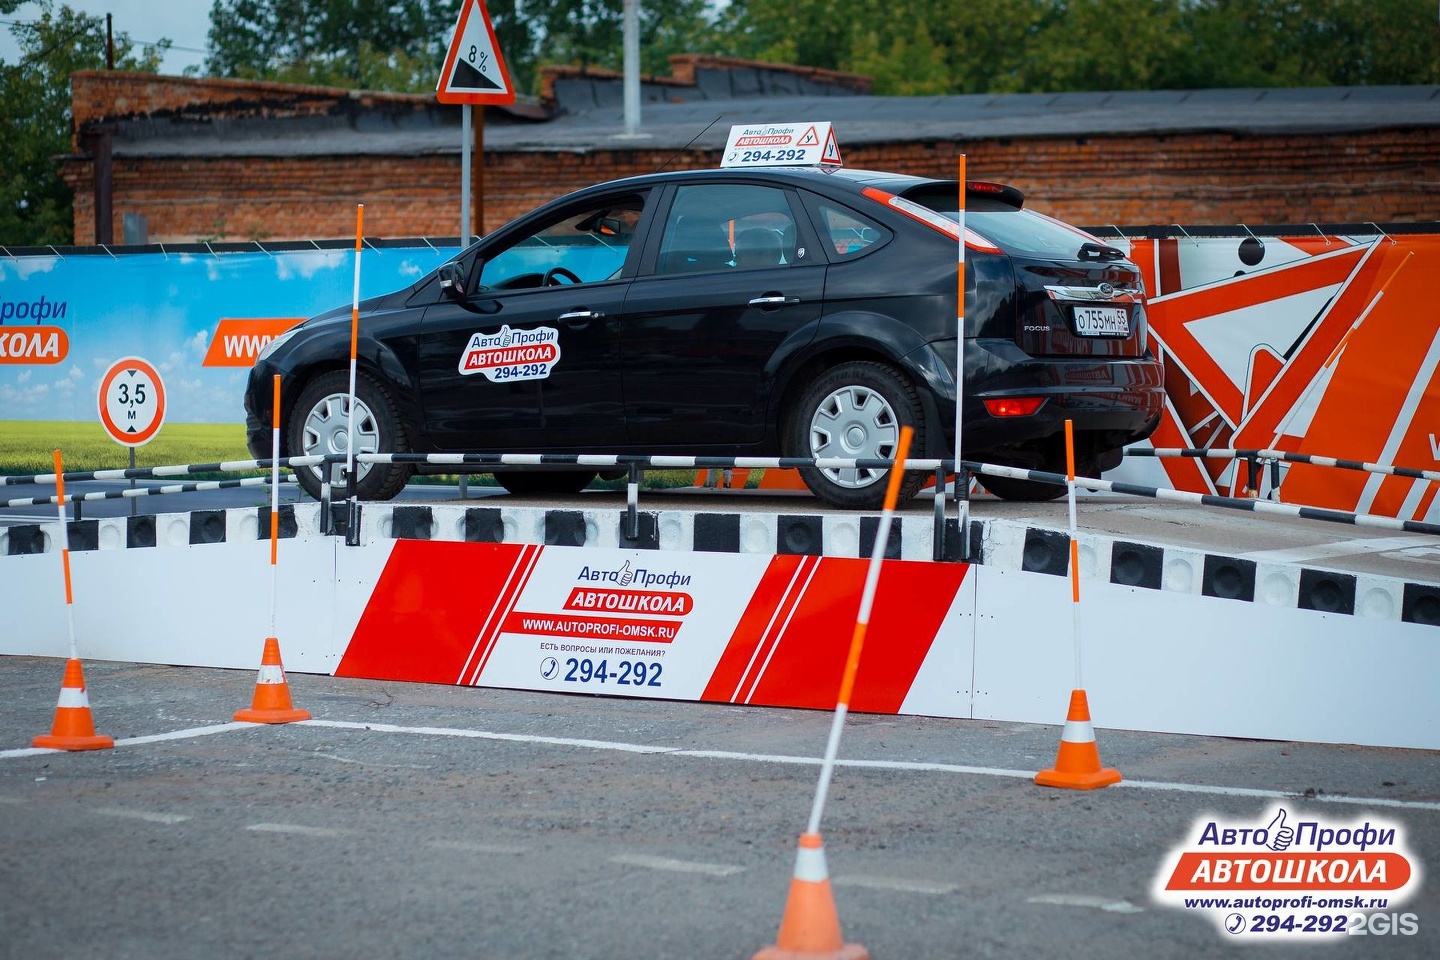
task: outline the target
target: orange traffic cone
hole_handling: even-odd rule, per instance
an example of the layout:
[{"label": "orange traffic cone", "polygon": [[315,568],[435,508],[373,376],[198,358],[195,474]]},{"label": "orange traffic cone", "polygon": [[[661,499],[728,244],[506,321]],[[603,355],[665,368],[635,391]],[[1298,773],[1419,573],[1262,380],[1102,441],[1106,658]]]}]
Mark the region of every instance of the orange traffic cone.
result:
[{"label": "orange traffic cone", "polygon": [[776,944],[765,948],[754,955],[753,960],[868,960],[869,951],[859,944],[844,943],[826,865],[822,841],[818,833],[801,834],[790,891]]},{"label": "orange traffic cone", "polygon": [[96,734],[85,686],[81,661],[73,658],[67,660],[51,733],[34,737],[32,747],[74,751],[114,748],[113,738]]},{"label": "orange traffic cone", "polygon": [[262,658],[251,708],[234,713],[234,720],[244,722],[278,724],[310,719],[311,715],[308,711],[293,708],[280,654],[278,638],[268,637],[265,641]]},{"label": "orange traffic cone", "polygon": [[1045,786],[1085,790],[1103,787],[1119,782],[1122,778],[1116,769],[1102,768],[1089,712],[1086,694],[1083,689],[1076,689],[1072,691],[1066,725],[1063,730],[1056,763],[1053,768],[1041,771],[1034,776],[1034,783]]}]

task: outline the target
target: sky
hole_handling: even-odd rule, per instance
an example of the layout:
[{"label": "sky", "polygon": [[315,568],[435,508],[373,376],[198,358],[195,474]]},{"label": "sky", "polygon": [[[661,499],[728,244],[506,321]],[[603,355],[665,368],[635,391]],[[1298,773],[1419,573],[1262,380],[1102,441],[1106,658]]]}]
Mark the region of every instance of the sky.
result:
[{"label": "sky", "polygon": [[[63,4],[77,11],[100,16],[112,14],[114,33],[126,32],[136,44],[171,39],[172,46],[161,68],[163,74],[181,74],[188,65],[200,66],[205,58],[211,0],[57,0],[53,7],[57,12]],[[8,23],[0,23],[0,60],[13,64],[19,60],[19,50]],[[14,13],[0,16],[0,21],[29,21],[37,18],[41,7],[36,3],[23,3]]]}]

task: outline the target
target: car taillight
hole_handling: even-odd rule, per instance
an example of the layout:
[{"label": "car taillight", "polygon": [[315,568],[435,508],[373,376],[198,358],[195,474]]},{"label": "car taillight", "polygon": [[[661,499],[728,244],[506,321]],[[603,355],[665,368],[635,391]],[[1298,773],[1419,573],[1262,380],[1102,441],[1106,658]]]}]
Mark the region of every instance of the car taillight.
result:
[{"label": "car taillight", "polygon": [[[862,194],[873,201],[884,205],[957,241],[960,237],[958,224],[944,215],[912,201],[873,187],[863,189]],[[967,226],[965,233],[965,244],[968,249],[992,253],[1001,253],[1001,249]]]},{"label": "car taillight", "polygon": [[1037,412],[1044,403],[1046,398],[1042,397],[1008,397],[1010,398],[988,399],[983,401],[987,410],[992,417],[1005,418],[1029,416]]}]

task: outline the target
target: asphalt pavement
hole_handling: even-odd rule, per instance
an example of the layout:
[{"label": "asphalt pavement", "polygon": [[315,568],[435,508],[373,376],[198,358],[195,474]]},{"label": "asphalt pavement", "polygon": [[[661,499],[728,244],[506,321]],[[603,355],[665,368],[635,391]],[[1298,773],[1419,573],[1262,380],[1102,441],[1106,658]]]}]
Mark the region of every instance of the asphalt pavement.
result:
[{"label": "asphalt pavement", "polygon": [[[508,958],[746,958],[775,941],[832,716],[825,712],[544,694],[290,674],[291,697],[315,719],[285,726],[233,725],[232,712],[251,703],[255,673],[86,661],[89,700],[98,731],[117,738],[115,749],[83,753],[33,752],[29,739],[50,729],[63,665],[57,659],[5,657],[0,668],[0,957],[7,958]],[[1261,825],[1278,804],[1294,822],[1396,824],[1418,870],[1440,864],[1440,753],[1106,731],[1103,704],[1094,703],[1102,761],[1123,773],[1123,783],[1091,793],[1036,787],[1029,774],[1055,762],[1060,727],[912,717],[849,716],[821,829],[843,933],[879,958],[1185,958],[1293,956],[1432,958],[1440,954],[1440,891],[1432,881],[1389,911],[1409,933],[1243,942],[1203,915],[1158,903],[1151,892],[1167,858],[1205,818]]]}]

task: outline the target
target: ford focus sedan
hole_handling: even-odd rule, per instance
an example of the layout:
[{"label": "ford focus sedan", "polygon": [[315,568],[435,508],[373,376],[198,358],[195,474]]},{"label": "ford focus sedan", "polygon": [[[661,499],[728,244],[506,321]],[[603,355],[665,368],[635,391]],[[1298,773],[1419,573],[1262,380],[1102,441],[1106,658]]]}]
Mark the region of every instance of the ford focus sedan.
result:
[{"label": "ford focus sedan", "polygon": [[[354,433],[356,452],[564,453],[890,459],[904,424],[914,428],[913,456],[953,456],[957,389],[958,182],[852,169],[772,168],[674,172],[601,183],[551,202],[479,240],[414,285],[360,303]],[[965,459],[1065,472],[1064,421],[1073,420],[1078,473],[1093,476],[1120,463],[1122,447],[1149,436],[1158,423],[1163,397],[1162,367],[1149,350],[1141,273],[1121,252],[1062,222],[1026,209],[1020,191],[997,183],[967,183],[962,453]],[[251,371],[245,399],[249,448],[256,457],[270,456],[272,376],[283,376],[282,456],[344,453],[349,432],[350,304],[312,318],[270,343]],[[807,487],[832,506],[874,510],[884,501],[886,470],[821,467],[800,470]],[[593,472],[497,469],[496,480],[511,492],[574,492],[590,482]],[[360,465],[358,496],[386,500],[403,488],[413,465]],[[1050,499],[1064,490],[1034,481],[984,476],[994,494],[1011,499]],[[299,470],[301,484],[315,496],[324,478],[340,484],[343,465]],[[912,496],[928,477],[911,473],[901,493]]]}]

